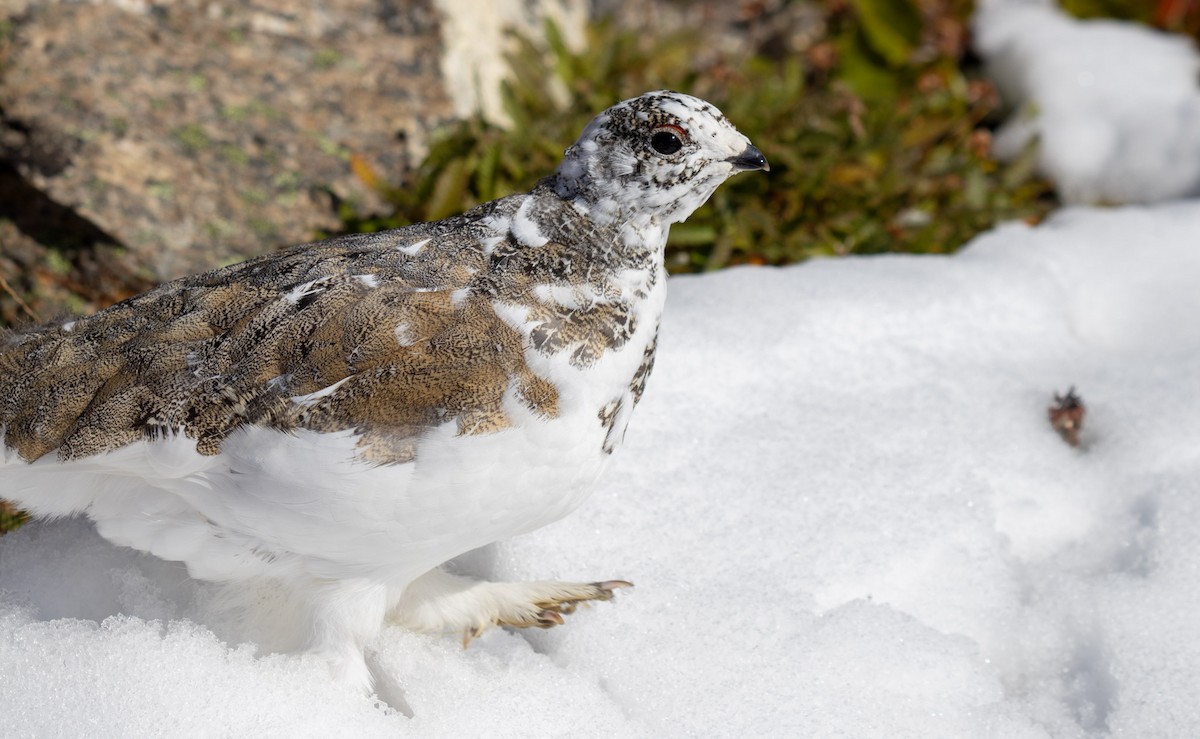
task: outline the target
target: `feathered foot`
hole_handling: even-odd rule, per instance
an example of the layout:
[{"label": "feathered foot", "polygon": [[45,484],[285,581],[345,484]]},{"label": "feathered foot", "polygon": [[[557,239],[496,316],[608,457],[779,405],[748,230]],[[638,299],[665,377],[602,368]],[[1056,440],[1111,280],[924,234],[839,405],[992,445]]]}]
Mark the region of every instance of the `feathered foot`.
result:
[{"label": "feathered foot", "polygon": [[591,583],[541,582],[495,583],[461,577],[435,569],[410,584],[393,604],[388,619],[414,631],[425,632],[458,631],[462,633],[464,647],[491,628],[499,626],[550,628],[564,623],[563,616],[572,614],[581,602],[612,600],[615,590],[633,586],[628,581],[614,580]]},{"label": "feathered foot", "polygon": [[532,587],[545,586],[554,591],[544,599],[530,603],[514,603],[512,608],[502,611],[492,623],[476,624],[465,629],[463,637],[464,648],[492,627],[497,626],[550,628],[564,623],[563,616],[573,614],[580,603],[611,600],[614,596],[613,591],[622,588],[633,587],[632,583],[619,579],[586,584],[566,583],[487,583],[496,586],[507,586],[524,590]]}]

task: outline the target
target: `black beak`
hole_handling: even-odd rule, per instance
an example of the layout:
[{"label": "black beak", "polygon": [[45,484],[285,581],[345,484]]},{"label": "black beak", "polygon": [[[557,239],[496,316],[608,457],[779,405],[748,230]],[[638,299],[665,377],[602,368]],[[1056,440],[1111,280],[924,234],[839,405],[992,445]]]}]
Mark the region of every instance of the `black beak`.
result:
[{"label": "black beak", "polygon": [[734,171],[743,171],[756,170],[769,171],[770,167],[761,151],[752,145],[748,145],[741,153],[725,160],[727,162],[733,165]]}]

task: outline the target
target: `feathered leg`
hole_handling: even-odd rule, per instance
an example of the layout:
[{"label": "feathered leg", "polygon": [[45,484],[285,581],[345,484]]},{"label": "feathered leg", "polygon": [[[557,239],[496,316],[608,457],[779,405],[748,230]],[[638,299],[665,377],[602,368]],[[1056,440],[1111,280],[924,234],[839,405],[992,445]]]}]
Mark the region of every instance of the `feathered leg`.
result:
[{"label": "feathered leg", "polygon": [[421,632],[461,631],[464,635],[464,646],[490,628],[500,626],[549,628],[563,623],[563,615],[572,613],[579,602],[611,600],[615,589],[633,586],[629,582],[618,580],[590,583],[540,582],[497,583],[477,580],[449,573],[438,567],[410,583],[398,596],[393,596],[388,613],[388,620],[411,630]]},{"label": "feathered leg", "polygon": [[364,649],[367,643],[377,635],[382,625],[387,603],[387,590],[385,586],[363,580],[336,581],[332,580],[311,580],[297,591],[306,604],[307,638],[304,650],[319,655],[327,660],[335,677],[368,693],[372,689],[373,679],[364,658]]}]

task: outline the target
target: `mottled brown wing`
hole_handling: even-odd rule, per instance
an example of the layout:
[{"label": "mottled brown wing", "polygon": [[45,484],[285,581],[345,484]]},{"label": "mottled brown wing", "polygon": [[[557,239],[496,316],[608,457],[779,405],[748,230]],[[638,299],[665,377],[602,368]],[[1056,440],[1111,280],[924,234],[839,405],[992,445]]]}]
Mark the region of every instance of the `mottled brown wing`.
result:
[{"label": "mottled brown wing", "polygon": [[[137,441],[181,432],[196,440],[200,452],[214,455],[229,432],[248,423],[320,430],[356,429],[363,434],[363,454],[382,463],[409,460],[414,436],[431,425],[455,421],[463,433],[494,429],[505,422],[500,402],[512,383],[532,407],[552,415],[557,399],[553,389],[524,366],[519,335],[496,317],[487,303],[463,290],[485,259],[471,220],[456,229],[420,226],[387,233],[350,237],[298,247],[221,270],[167,284],[93,316],[8,336],[0,350],[0,425],[6,429],[5,443],[29,462],[55,450],[64,459],[86,457]],[[418,254],[400,247],[424,242]]]}]

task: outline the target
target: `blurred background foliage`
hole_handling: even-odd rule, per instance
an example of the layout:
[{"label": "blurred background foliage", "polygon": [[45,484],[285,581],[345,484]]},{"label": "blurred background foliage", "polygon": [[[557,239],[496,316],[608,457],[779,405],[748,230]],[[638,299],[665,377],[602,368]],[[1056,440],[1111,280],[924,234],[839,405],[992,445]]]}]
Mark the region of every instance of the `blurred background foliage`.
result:
[{"label": "blurred background foliage", "polygon": [[1200,0],[1060,0],[1062,8],[1080,18],[1113,18],[1141,22],[1170,32],[1183,34],[1200,40]]},{"label": "blurred background foliage", "polygon": [[583,51],[569,49],[556,28],[548,24],[543,39],[518,38],[511,59],[514,74],[502,91],[512,125],[501,129],[476,116],[441,132],[424,162],[407,182],[385,184],[361,159],[353,161],[361,178],[386,192],[396,211],[383,218],[360,219],[347,209],[343,216],[347,230],[374,230],[439,218],[503,195],[527,189],[555,168],[563,152],[595,113],[618,100],[661,88],[685,91],[714,102],[765,153],[772,166],[769,176],[738,176],[686,223],[672,227],[667,266],[674,272],[704,271],[736,264],[785,264],[820,255],[953,252],[982,230],[1006,219],[1038,220],[1055,204],[1049,186],[1033,174],[1033,151],[1009,164],[990,157],[988,127],[1000,103],[990,84],[983,80],[967,49],[968,0],[822,0],[815,32],[798,54],[770,43],[730,53],[704,33],[691,30],[663,36],[605,21],[591,25]]}]

